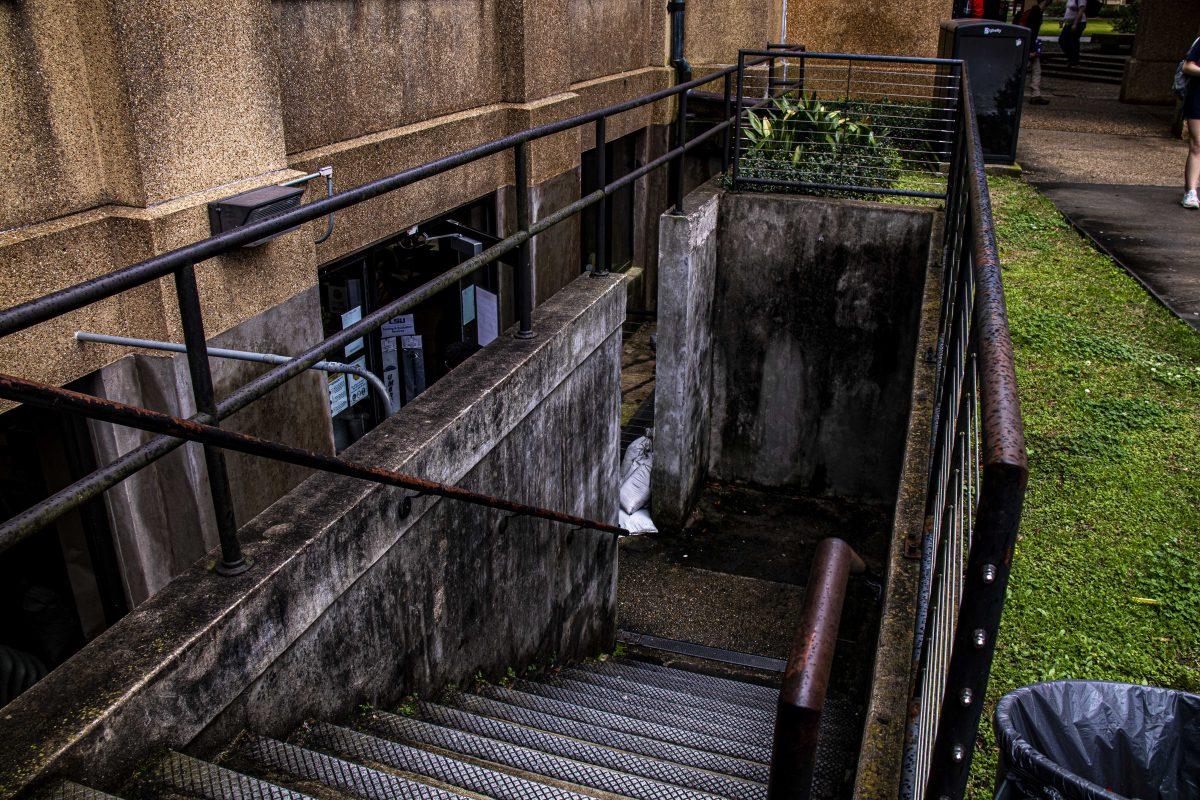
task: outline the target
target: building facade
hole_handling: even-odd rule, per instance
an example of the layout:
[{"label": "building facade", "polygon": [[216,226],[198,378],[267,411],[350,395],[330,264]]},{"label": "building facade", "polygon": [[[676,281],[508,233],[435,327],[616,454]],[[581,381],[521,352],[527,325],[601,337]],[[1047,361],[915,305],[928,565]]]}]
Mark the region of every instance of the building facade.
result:
[{"label": "building facade", "polygon": [[[246,191],[296,180],[331,169],[336,190],[355,186],[524,129],[643,95],[674,83],[664,0],[196,0],[33,0],[0,6],[3,179],[0,183],[0,297],[5,308],[211,235],[208,204]],[[496,155],[361,204],[266,242],[198,265],[197,273],[211,346],[293,355],[514,228],[512,159]],[[199,447],[178,449],[0,557],[8,630],[0,631],[0,643],[34,653],[51,668],[217,544]],[[183,340],[173,281],[165,278],[0,340],[2,371],[186,417],[195,412],[185,358],[165,352],[77,341],[77,331],[177,342]],[[738,49],[789,39],[814,49],[932,55],[951,0],[926,0],[871,8],[825,0],[687,0],[685,54],[697,72],[734,61]],[[503,265],[399,320],[394,330],[348,346],[344,359],[396,377],[389,390],[398,405],[467,357],[512,320],[511,275]],[[0,482],[6,519],[146,441],[140,432],[7,405],[0,417]],[[361,381],[311,371],[225,421],[231,428],[325,453],[345,448],[388,413],[389,404]],[[653,310],[658,216],[666,207],[665,175],[656,171],[611,200],[608,225],[611,266],[628,272],[631,307]],[[579,197],[599,180],[593,129],[587,125],[534,143],[531,155],[533,215],[537,219]],[[588,268],[595,258],[596,227],[585,213],[536,238],[533,245],[536,301],[544,301]],[[629,111],[608,124],[607,181],[667,150],[674,110],[666,102]],[[244,524],[306,477],[304,470],[229,454],[237,521]],[[265,370],[261,364],[213,359],[218,398]],[[324,176],[301,181],[308,202],[326,193]]]}]

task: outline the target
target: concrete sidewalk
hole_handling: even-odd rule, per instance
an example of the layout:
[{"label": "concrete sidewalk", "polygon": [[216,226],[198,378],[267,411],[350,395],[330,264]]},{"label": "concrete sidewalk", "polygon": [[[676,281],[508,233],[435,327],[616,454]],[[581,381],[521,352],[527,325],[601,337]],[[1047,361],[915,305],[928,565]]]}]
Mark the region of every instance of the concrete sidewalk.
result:
[{"label": "concrete sidewalk", "polygon": [[1046,78],[1042,89],[1052,102],[1047,106],[1026,105],[1017,153],[1027,180],[1046,194],[1073,224],[1110,254],[1164,304],[1192,326],[1200,330],[1200,212],[1180,208],[1187,144],[1168,135],[1174,117],[1172,108],[1128,105],[1118,102],[1119,87]]}]

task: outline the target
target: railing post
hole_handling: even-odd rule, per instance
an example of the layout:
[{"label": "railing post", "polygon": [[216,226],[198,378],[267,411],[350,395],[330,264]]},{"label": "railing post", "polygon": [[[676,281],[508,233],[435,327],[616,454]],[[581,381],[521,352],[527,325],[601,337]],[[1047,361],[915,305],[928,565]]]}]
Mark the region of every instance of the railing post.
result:
[{"label": "railing post", "polygon": [[745,51],[739,51],[737,71],[735,107],[733,145],[733,156],[731,168],[731,188],[737,190],[737,185],[741,150],[740,133],[742,121],[744,82]]},{"label": "railing post", "polygon": [[768,74],[766,86],[766,91],[765,95],[766,99],[770,99],[774,97],[774,89],[776,81],[776,60],[774,56],[768,57]]},{"label": "railing post", "polygon": [[[522,339],[534,338],[532,326],[533,296],[533,281],[530,240],[526,241],[519,245],[517,264],[515,275],[516,305],[519,325],[516,337]],[[527,141],[523,141],[514,148],[514,165],[516,189],[516,203],[517,225],[519,231],[528,233],[531,221],[529,187],[529,145]]]},{"label": "railing post", "polygon": [[[609,268],[607,218],[608,198],[605,194],[596,205],[595,233],[596,239],[596,263],[593,271],[596,276],[607,275]],[[607,183],[606,132],[606,117],[599,117],[595,123],[595,136],[597,155],[598,188],[603,190]]]},{"label": "railing post", "polygon": [[[722,153],[722,174],[728,174],[730,166],[731,131],[735,128],[730,123],[723,132]],[[731,74],[727,72],[723,79],[723,121],[730,122],[731,117]]]},{"label": "railing post", "polygon": [[[671,161],[670,182],[670,203],[673,209],[673,214],[683,215],[684,161],[685,153],[681,153]],[[686,143],[687,90],[677,94],[677,116],[675,124],[674,149],[682,148]]]},{"label": "railing post", "polygon": [[[211,425],[218,425],[216,402],[210,369],[200,301],[193,264],[188,263],[176,270],[174,276],[194,400],[198,411],[208,416]],[[221,449],[205,444],[203,449],[212,501],[220,544],[221,553],[214,570],[221,575],[237,575],[247,570],[249,565],[242,553],[237,534],[237,525],[224,453]]]}]

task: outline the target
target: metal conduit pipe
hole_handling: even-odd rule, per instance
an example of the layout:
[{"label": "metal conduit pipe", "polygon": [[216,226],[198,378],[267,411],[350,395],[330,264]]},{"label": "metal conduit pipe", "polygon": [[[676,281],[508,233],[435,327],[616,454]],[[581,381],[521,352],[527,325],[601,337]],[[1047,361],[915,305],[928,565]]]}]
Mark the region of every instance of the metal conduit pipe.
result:
[{"label": "metal conduit pipe", "polygon": [[692,67],[684,55],[686,11],[685,0],[668,0],[667,9],[671,18],[671,65],[676,71],[677,83],[681,84],[692,80]]},{"label": "metal conduit pipe", "polygon": [[[386,386],[380,378],[365,368],[350,364],[332,361],[317,361],[309,369],[333,373],[343,373],[355,375],[368,381],[388,410],[390,415],[399,410],[399,405],[393,402]],[[171,342],[110,335],[78,330],[73,337],[78,341],[118,345],[182,353],[187,353],[186,345]],[[290,362],[292,357],[277,354],[209,347],[206,352],[210,357],[214,357],[277,365]]]}]

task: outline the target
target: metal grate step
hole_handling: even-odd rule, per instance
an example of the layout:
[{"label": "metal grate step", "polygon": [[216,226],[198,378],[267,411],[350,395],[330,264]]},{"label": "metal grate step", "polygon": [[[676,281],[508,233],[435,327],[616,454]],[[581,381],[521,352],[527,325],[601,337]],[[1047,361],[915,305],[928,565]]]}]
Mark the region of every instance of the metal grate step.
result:
[{"label": "metal grate step", "polygon": [[416,705],[416,717],[426,722],[552,755],[634,776],[708,793],[751,800],[766,800],[766,785],[683,766],[678,764],[551,733],[437,704],[421,702]]},{"label": "metal grate step", "polygon": [[611,664],[613,669],[626,670],[629,674],[652,675],[678,686],[689,685],[698,687],[711,688],[715,692],[729,692],[730,696],[754,698],[766,708],[774,709],[779,700],[779,686],[762,686],[728,678],[724,678],[672,667],[667,667],[648,661],[637,661],[633,658],[615,657],[604,663]]},{"label": "metal grate step", "polygon": [[752,729],[756,726],[768,725],[768,735],[773,721],[770,711],[764,707],[750,706],[726,700],[720,700],[694,694],[681,690],[665,688],[652,684],[613,675],[575,668],[563,670],[557,674],[560,678],[592,684],[609,691],[649,698],[674,706],[684,706],[706,712],[710,715],[744,719],[751,723]]},{"label": "metal grate step", "polygon": [[53,783],[35,795],[38,800],[120,800],[116,796],[69,780],[60,780]]},{"label": "metal grate step", "polygon": [[771,757],[769,749],[702,733],[686,728],[612,712],[533,693],[495,686],[488,686],[479,689],[482,696],[508,705],[568,721],[575,721],[620,733],[634,735],[661,742],[674,744],[693,750],[742,760],[765,767]]},{"label": "metal grate step", "polygon": [[751,733],[740,726],[731,725],[726,721],[714,720],[712,715],[699,712],[699,717],[687,714],[687,709],[675,709],[672,713],[652,707],[653,701],[643,698],[621,697],[586,684],[575,684],[569,681],[561,681],[556,684],[520,681],[514,686],[518,690],[564,702],[671,727],[679,728],[742,744],[766,753],[765,759],[754,758],[769,763],[770,742],[763,736]]},{"label": "metal grate step", "polygon": [[332,788],[369,800],[463,800],[465,796],[400,776],[384,772],[297,746],[259,736],[248,736],[238,749],[239,754],[261,768],[280,771],[296,778],[318,782]]},{"label": "metal grate step", "polygon": [[374,731],[392,739],[434,747],[562,783],[595,789],[638,800],[699,800],[712,795],[586,764],[529,748],[393,714],[375,713],[365,723]]},{"label": "metal grate step", "polygon": [[[765,784],[768,778],[768,768],[763,764],[693,748],[676,742],[653,738],[654,732],[647,723],[645,730],[650,736],[626,732],[615,726],[606,724],[608,715],[596,713],[596,724],[514,705],[474,694],[450,693],[443,699],[451,706],[482,715],[604,746],[686,766]],[[667,733],[683,733],[668,729],[661,729]]]},{"label": "metal grate step", "polygon": [[155,765],[147,777],[152,783],[174,790],[180,793],[210,800],[312,800],[310,796],[172,751]]},{"label": "metal grate step", "polygon": [[320,722],[306,733],[306,744],[349,758],[374,762],[389,768],[425,777],[499,800],[593,800],[580,793],[461,760],[365,733]]},{"label": "metal grate step", "polygon": [[579,669],[685,693],[773,712],[777,704],[779,691],[775,689],[733,681],[717,682],[722,679],[705,680],[708,676],[677,669],[661,668],[661,671],[644,669],[639,662],[609,661],[588,662],[578,665]]}]

